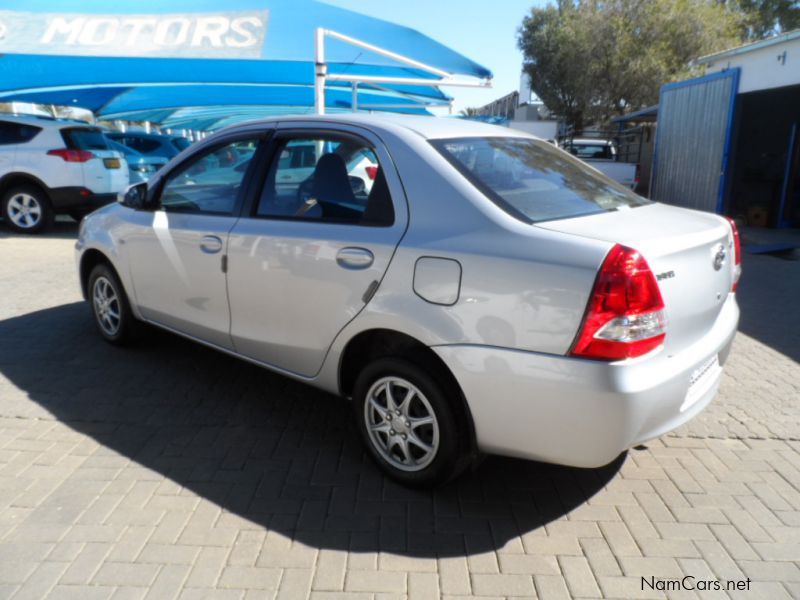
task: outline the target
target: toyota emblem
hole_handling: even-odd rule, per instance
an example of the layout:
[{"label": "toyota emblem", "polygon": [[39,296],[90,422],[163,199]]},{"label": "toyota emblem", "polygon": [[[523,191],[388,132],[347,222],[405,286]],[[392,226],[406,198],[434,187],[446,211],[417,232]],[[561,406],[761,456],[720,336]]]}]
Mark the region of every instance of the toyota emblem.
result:
[{"label": "toyota emblem", "polygon": [[713,266],[716,271],[719,271],[722,267],[724,265],[727,254],[725,247],[723,245],[719,245],[714,255],[713,260]]}]

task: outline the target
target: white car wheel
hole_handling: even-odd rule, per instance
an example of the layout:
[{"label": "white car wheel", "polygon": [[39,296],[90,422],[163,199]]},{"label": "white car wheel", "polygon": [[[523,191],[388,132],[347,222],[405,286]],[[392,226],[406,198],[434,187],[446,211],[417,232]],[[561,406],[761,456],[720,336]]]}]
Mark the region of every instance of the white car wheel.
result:
[{"label": "white car wheel", "polygon": [[21,186],[8,191],[5,195],[2,202],[2,209],[3,217],[9,227],[16,231],[24,233],[36,233],[46,228],[52,222],[53,216],[49,202],[42,191],[32,186]]}]

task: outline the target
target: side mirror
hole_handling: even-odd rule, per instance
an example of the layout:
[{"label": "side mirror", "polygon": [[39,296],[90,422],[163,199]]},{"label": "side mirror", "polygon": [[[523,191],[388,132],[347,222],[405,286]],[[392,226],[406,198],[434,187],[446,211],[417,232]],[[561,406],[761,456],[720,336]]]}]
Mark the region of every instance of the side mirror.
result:
[{"label": "side mirror", "polygon": [[136,210],[140,210],[146,208],[147,200],[147,182],[141,182],[136,184],[128,186],[124,191],[118,194],[118,202],[122,205]]}]

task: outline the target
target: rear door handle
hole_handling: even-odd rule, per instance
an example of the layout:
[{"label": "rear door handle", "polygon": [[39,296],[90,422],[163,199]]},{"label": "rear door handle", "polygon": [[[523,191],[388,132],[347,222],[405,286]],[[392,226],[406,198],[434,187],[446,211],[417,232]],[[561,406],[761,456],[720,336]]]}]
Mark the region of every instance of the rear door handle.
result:
[{"label": "rear door handle", "polygon": [[205,253],[210,254],[215,254],[221,251],[223,247],[223,243],[222,239],[214,235],[207,235],[202,238],[200,245],[201,250]]},{"label": "rear door handle", "polygon": [[371,266],[374,261],[374,256],[372,252],[365,248],[351,247],[347,247],[340,250],[337,255],[336,260],[338,265],[344,268],[354,270],[365,269]]}]

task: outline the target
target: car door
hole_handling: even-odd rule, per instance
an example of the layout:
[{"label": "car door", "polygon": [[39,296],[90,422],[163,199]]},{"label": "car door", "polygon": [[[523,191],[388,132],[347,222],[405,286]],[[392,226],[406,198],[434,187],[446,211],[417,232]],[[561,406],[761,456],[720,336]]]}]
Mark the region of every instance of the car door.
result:
[{"label": "car door", "polygon": [[[406,227],[408,214],[405,196],[389,154],[376,137],[360,129],[343,126],[320,129],[318,125],[300,126],[294,123],[288,128],[278,127],[262,179],[262,190],[230,233],[228,286],[231,309],[231,335],[237,352],[255,360],[310,378],[320,370],[329,346],[341,329],[359,313],[380,283]],[[348,158],[366,149],[380,166],[369,196],[347,171]],[[298,168],[287,159],[287,148],[311,148],[318,148],[310,175],[289,187],[285,171]]]},{"label": "car door", "polygon": [[[124,239],[134,285],[136,300],[143,317],[151,321],[226,349],[231,349],[229,308],[227,296],[225,269],[225,250],[228,243],[228,235],[238,217],[247,186],[250,168],[234,171],[237,165],[219,166],[208,176],[207,158],[226,148],[239,148],[254,152],[261,142],[262,134],[250,133],[222,141],[200,151],[177,166],[155,185],[158,207],[154,212],[137,211],[130,232]],[[196,181],[200,174],[206,175],[202,181]]]}]

